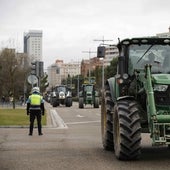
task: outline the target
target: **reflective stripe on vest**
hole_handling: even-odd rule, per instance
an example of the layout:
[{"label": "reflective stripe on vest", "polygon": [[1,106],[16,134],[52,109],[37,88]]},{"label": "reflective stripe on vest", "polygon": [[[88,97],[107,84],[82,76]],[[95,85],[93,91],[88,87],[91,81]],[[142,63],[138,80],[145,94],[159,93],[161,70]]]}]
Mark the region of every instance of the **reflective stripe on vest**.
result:
[{"label": "reflective stripe on vest", "polygon": [[36,94],[32,94],[30,97],[30,104],[34,106],[34,105],[38,106],[42,105],[41,104],[42,97],[41,96]]}]

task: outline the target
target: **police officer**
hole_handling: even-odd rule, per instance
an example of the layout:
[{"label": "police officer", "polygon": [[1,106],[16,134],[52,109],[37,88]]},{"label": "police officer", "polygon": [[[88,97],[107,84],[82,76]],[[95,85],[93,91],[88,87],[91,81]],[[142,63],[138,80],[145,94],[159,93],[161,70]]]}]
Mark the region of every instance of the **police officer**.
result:
[{"label": "police officer", "polygon": [[39,87],[33,87],[32,89],[32,93],[29,97],[27,101],[27,115],[30,115],[30,121],[29,134],[31,137],[33,133],[34,123],[35,118],[37,118],[38,129],[38,133],[39,135],[43,135],[42,131],[41,120],[41,114],[44,115],[44,102],[43,98],[40,94],[40,90]]}]

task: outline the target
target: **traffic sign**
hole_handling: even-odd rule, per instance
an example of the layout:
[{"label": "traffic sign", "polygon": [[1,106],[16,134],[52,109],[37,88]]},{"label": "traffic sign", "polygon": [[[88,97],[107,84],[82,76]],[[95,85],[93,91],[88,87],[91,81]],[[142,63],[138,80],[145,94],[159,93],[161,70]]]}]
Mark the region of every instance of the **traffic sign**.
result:
[{"label": "traffic sign", "polygon": [[27,79],[28,83],[33,85],[37,83],[38,83],[38,78],[34,75],[29,75]]}]

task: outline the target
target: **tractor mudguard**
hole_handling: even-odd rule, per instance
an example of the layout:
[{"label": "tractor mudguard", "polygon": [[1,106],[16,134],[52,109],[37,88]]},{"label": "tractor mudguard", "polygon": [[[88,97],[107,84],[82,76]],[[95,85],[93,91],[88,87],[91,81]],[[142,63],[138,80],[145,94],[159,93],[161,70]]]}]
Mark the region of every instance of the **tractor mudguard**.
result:
[{"label": "tractor mudguard", "polygon": [[122,100],[123,99],[127,99],[134,100],[134,97],[132,96],[125,96],[117,97],[116,94],[116,89],[117,91],[116,86],[116,81],[115,77],[112,77],[108,79],[106,83],[108,83],[110,88],[111,96],[114,103],[116,102],[114,101]]},{"label": "tractor mudguard", "polygon": [[117,100],[118,101],[126,99],[132,100],[136,99],[132,96],[121,96],[123,97],[118,97]]},{"label": "tractor mudguard", "polygon": [[106,82],[106,84],[108,84],[110,88],[111,96],[114,103],[116,101],[116,97],[115,90],[116,90],[115,85],[115,81],[116,83],[115,77],[113,77],[109,78]]}]

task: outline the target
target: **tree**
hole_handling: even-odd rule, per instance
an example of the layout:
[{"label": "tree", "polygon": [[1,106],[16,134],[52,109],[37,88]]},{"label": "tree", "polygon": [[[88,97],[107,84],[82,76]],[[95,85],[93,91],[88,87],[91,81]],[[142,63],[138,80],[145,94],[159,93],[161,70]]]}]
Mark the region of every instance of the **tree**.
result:
[{"label": "tree", "polygon": [[102,67],[97,66],[94,71],[92,71],[91,75],[95,77],[96,79],[96,86],[95,84],[96,88],[96,89],[100,89],[102,86],[102,82],[101,84],[102,80]]},{"label": "tree", "polygon": [[[109,78],[114,76],[116,74],[117,68],[117,63],[118,59],[117,58],[113,58],[109,66],[105,67],[104,70],[104,77],[105,81]],[[96,77],[96,87],[97,89],[101,89],[102,87],[102,70],[103,68],[98,66],[91,74],[92,75]]]},{"label": "tree", "polygon": [[116,57],[117,58],[113,58],[110,64],[110,65],[105,68],[105,75],[106,79],[107,79],[114,76],[116,74],[117,70],[117,66],[118,58]]},{"label": "tree", "polygon": [[27,71],[28,73],[28,68],[23,66],[22,61],[15,52],[15,49],[8,49],[6,48],[5,50],[4,48],[0,54],[0,96],[6,96],[6,97],[11,99],[13,103],[13,107],[15,110],[15,99],[19,99],[19,96],[24,94],[24,89],[25,77]]}]

